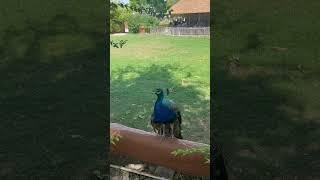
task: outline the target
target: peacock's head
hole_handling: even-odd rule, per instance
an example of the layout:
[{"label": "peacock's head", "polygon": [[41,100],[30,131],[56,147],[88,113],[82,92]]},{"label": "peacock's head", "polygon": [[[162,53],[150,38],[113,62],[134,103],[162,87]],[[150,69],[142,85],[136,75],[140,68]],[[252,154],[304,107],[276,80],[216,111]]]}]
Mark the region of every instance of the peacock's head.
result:
[{"label": "peacock's head", "polygon": [[153,91],[157,96],[163,96],[163,90],[159,88],[158,88]]}]

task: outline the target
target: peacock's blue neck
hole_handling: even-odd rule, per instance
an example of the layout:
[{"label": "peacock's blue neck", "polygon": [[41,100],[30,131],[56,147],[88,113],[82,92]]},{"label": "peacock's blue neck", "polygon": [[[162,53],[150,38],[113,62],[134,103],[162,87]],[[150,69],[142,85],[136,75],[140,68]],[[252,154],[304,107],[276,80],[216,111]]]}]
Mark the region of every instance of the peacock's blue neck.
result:
[{"label": "peacock's blue neck", "polygon": [[163,94],[159,94],[161,95],[158,95],[156,102],[159,102],[163,100],[164,98]]},{"label": "peacock's blue neck", "polygon": [[163,94],[159,94],[155,103],[154,110],[154,121],[158,123],[164,123],[171,122],[174,118],[175,120],[176,113],[171,109],[170,104],[171,103],[166,102],[166,101]]}]

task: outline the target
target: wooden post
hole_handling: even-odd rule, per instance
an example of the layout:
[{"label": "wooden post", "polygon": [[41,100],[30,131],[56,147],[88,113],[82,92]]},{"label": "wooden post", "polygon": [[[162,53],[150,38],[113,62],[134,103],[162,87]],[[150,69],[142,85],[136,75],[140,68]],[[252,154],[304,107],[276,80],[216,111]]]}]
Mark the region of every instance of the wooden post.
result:
[{"label": "wooden post", "polygon": [[127,33],[129,32],[128,26],[128,22],[126,20],[124,23],[124,32]]},{"label": "wooden post", "polygon": [[144,34],[145,32],[145,27],[142,25],[140,25],[139,28],[139,34]]}]

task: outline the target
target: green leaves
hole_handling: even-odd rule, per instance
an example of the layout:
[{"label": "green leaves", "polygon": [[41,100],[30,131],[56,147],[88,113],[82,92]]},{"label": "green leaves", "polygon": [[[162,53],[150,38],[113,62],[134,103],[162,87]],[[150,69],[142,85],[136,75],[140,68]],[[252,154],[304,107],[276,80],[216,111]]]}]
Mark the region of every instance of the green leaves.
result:
[{"label": "green leaves", "polygon": [[183,149],[178,149],[170,153],[176,156],[180,155],[182,156],[189,155],[194,153],[198,153],[203,154],[205,160],[205,164],[206,163],[210,164],[210,146],[209,146],[205,145],[207,146],[195,147],[197,148]]},{"label": "green leaves", "polygon": [[130,17],[132,15],[132,11],[128,6],[121,3],[110,2],[110,32],[113,33],[120,32],[121,28],[120,29],[120,24],[126,21],[128,21],[129,15]]},{"label": "green leaves", "polygon": [[167,11],[167,5],[165,0],[130,0],[130,5],[129,5],[132,10],[141,14],[146,14],[159,18],[163,18],[165,14]]},{"label": "green leaves", "polygon": [[118,42],[114,42],[112,39],[110,42],[110,45],[116,48],[122,48],[124,44],[125,45],[126,44],[128,40],[121,40]]},{"label": "green leaves", "polygon": [[121,138],[123,137],[119,134],[117,133],[111,133],[110,138],[110,142],[112,145],[116,145],[116,141],[117,143],[120,139]]},{"label": "green leaves", "polygon": [[167,9],[168,9],[172,7],[175,3],[177,3],[178,0],[168,0],[166,1]]},{"label": "green leaves", "polygon": [[128,21],[129,31],[135,33],[137,33],[139,30],[139,26],[141,25],[145,26],[145,29],[147,29],[153,26],[159,25],[159,23],[160,21],[156,18],[152,16],[144,14],[136,14],[131,16],[130,16]]}]

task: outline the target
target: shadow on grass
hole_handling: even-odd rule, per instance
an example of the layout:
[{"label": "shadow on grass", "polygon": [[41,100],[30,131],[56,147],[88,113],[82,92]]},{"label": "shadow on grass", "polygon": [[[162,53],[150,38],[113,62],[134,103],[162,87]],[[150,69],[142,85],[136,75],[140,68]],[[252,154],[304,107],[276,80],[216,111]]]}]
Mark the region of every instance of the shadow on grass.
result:
[{"label": "shadow on grass", "polygon": [[[244,77],[238,72],[232,75],[225,70],[222,63],[216,63],[215,76],[214,81],[216,85],[215,93],[213,100],[215,105],[214,112],[214,126],[218,134],[217,138],[224,146],[224,150],[227,156],[229,169],[236,179],[273,179],[277,177],[286,177],[293,180],[295,176],[305,179],[307,177],[319,177],[319,172],[315,169],[319,169],[320,159],[319,149],[320,145],[318,139],[320,126],[317,118],[307,118],[304,116],[308,102],[290,91],[273,85],[277,82],[280,83],[289,84],[287,89],[293,89],[293,91],[298,91],[299,85],[295,84],[298,79],[303,80],[309,78],[318,78],[312,76],[306,75],[299,78],[299,72],[285,71],[276,67],[269,67],[276,73],[265,73],[261,71],[252,72]],[[252,70],[253,66],[240,67],[246,72]],[[296,75],[296,78],[291,81],[289,77],[290,73]],[[265,65],[263,69],[269,69]]]},{"label": "shadow on grass", "polygon": [[[174,100],[180,108],[182,113],[182,136],[186,139],[205,143],[209,144],[210,140],[210,135],[209,100],[204,98],[204,94],[196,88],[200,85],[198,81],[188,81],[188,77],[193,74],[189,72],[184,72],[183,68],[173,65],[161,65],[151,64],[150,66],[143,68],[128,66],[122,69],[115,70],[111,72],[111,122],[116,122],[131,127],[141,129],[148,131],[152,131],[150,124],[150,118],[156,98],[156,96],[151,92],[156,88],[173,88],[174,92],[167,97]],[[177,71],[182,71],[184,76],[180,81],[173,77],[173,72]]]},{"label": "shadow on grass", "polygon": [[107,118],[106,107],[105,55],[103,34],[82,31],[76,28],[76,22],[70,17],[62,14],[55,17],[47,24],[39,24],[31,22],[23,29],[18,30],[11,27],[5,31],[0,44],[0,80],[1,84],[0,95],[0,114],[1,120],[0,131],[2,135],[0,139],[0,169],[7,169],[1,172],[0,177],[6,177],[13,174],[23,177],[32,176],[63,178],[81,175],[91,175],[93,170],[98,170],[105,172],[106,149],[105,130],[105,123]]}]

